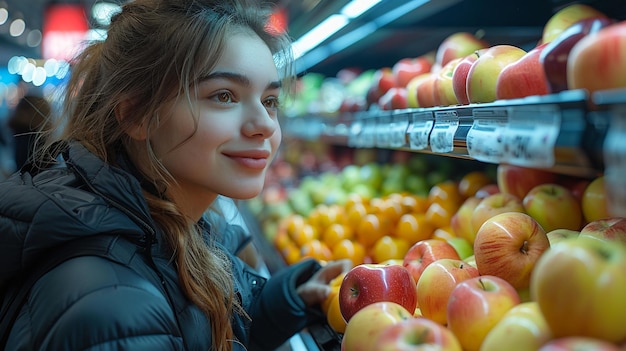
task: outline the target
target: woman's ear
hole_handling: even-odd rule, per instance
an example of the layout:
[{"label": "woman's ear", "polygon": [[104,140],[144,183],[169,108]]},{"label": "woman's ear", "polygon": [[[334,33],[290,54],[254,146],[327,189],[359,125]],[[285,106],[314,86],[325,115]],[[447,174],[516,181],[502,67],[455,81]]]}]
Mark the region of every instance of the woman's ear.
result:
[{"label": "woman's ear", "polygon": [[128,118],[132,110],[132,104],[129,100],[124,100],[115,108],[114,112],[117,120],[121,127],[127,135],[134,139],[138,141],[142,141],[146,140],[148,136],[147,129],[143,121],[133,121]]}]

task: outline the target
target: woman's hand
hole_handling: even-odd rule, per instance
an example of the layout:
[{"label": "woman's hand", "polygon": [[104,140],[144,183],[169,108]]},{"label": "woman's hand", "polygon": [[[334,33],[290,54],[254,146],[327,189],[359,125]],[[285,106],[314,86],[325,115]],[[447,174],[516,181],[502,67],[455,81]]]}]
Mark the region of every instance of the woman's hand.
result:
[{"label": "woman's hand", "polygon": [[352,260],[347,259],[341,259],[343,260],[331,261],[329,262],[318,271],[306,282],[300,285],[297,289],[297,293],[307,306],[313,306],[322,303],[330,293],[331,289],[329,284],[333,279],[341,274],[349,271],[353,266]]}]

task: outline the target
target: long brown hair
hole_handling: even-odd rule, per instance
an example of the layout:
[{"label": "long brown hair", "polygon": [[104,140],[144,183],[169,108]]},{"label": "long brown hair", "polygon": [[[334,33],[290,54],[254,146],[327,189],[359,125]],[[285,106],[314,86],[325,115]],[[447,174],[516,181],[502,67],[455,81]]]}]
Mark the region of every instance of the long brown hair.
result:
[{"label": "long brown hair", "polygon": [[[135,0],[125,4],[121,12],[113,16],[106,40],[88,45],[72,64],[72,74],[65,93],[64,112],[67,118],[57,140],[77,140],[106,162],[115,164],[116,150],[123,146],[136,164],[142,175],[160,189],[165,189],[176,181],[154,154],[149,141],[138,143],[124,133],[130,126],[144,125],[149,132],[156,129],[162,118],[167,118],[169,108],[178,99],[191,100],[195,93],[194,83],[213,69],[232,31],[252,31],[266,43],[274,55],[283,79],[292,77],[292,59],[288,36],[267,30],[269,10],[256,2],[248,0]],[[227,259],[220,251],[203,240],[201,232],[193,221],[183,215],[174,203],[144,191],[153,218],[166,235],[174,253],[173,258],[177,266],[180,284],[187,295],[211,320],[213,350],[231,350],[233,336],[230,316],[238,311],[243,313],[233,293],[233,283]]]}]

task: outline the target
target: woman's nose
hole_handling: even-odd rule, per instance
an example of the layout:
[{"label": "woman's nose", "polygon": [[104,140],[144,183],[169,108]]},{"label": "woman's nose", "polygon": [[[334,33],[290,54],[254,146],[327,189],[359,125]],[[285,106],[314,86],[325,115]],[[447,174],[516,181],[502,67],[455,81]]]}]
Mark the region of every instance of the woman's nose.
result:
[{"label": "woman's nose", "polygon": [[268,111],[263,104],[258,103],[258,106],[251,107],[248,111],[248,115],[243,126],[243,133],[247,136],[252,137],[257,136],[261,136],[265,138],[268,138],[274,134],[279,126],[277,117],[274,112]]}]

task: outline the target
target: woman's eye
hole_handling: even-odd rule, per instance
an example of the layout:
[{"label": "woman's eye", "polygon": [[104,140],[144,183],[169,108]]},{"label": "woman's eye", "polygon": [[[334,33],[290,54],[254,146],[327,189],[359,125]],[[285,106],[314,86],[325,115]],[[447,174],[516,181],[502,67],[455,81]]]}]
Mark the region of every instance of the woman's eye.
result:
[{"label": "woman's eye", "polygon": [[213,99],[221,103],[230,103],[233,101],[233,97],[231,93],[226,91],[222,91],[224,92],[219,92],[210,97]]},{"label": "woman's eye", "polygon": [[264,100],[264,106],[269,109],[277,109],[280,105],[278,98],[274,97],[271,97]]}]

